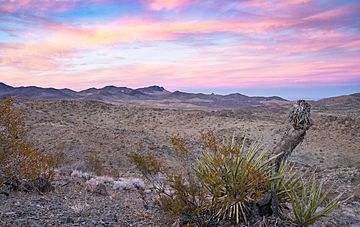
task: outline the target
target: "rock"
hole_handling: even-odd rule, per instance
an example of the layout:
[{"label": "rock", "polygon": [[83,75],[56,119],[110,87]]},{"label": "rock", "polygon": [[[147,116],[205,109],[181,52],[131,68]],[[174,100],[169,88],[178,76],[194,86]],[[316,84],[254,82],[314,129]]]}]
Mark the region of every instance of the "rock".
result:
[{"label": "rock", "polygon": [[138,178],[133,178],[132,181],[132,185],[133,183],[134,187],[140,190],[145,190],[145,185],[144,181]]},{"label": "rock", "polygon": [[0,194],[2,194],[8,196],[10,195],[11,189],[8,187],[1,187],[0,190]]},{"label": "rock", "polygon": [[96,181],[100,183],[110,184],[115,180],[111,177],[107,176],[99,176],[95,177]]},{"label": "rock", "polygon": [[98,195],[102,195],[107,196],[108,194],[107,189],[105,183],[100,182],[98,181],[94,178],[92,178],[92,179],[86,182],[87,186],[87,190],[90,192],[94,193]]},{"label": "rock", "polygon": [[25,219],[19,219],[15,220],[14,224],[17,226],[23,226],[28,225],[28,221]]},{"label": "rock", "polygon": [[263,206],[270,203],[270,201],[272,197],[271,193],[266,193],[261,197],[260,198],[257,202],[257,203],[259,206]]},{"label": "rock", "polygon": [[31,223],[31,226],[34,227],[44,227],[47,225],[36,223]]},{"label": "rock", "polygon": [[16,216],[16,212],[7,212],[3,214],[5,215],[3,216],[10,217]]},{"label": "rock", "polygon": [[108,194],[105,184],[101,183],[97,185],[96,184],[96,188],[95,193],[99,195],[108,196]]},{"label": "rock", "polygon": [[1,201],[5,200],[9,197],[4,194],[0,194],[0,201]]},{"label": "rock", "polygon": [[118,219],[116,215],[111,213],[110,213],[106,215],[102,218],[103,220],[104,221],[108,223],[117,223],[118,221]]},{"label": "rock", "polygon": [[91,226],[97,226],[98,222],[97,224],[97,221],[93,220],[92,219],[90,227]]},{"label": "rock", "polygon": [[57,205],[50,205],[49,208],[49,210],[56,210],[61,209],[61,206]]},{"label": "rock", "polygon": [[133,185],[127,181],[122,181],[118,180],[120,181],[114,181],[113,184],[113,189],[116,190],[129,190],[133,188]]},{"label": "rock", "polygon": [[67,224],[75,222],[74,221],[70,216],[66,215],[59,218],[60,225],[61,224]]}]

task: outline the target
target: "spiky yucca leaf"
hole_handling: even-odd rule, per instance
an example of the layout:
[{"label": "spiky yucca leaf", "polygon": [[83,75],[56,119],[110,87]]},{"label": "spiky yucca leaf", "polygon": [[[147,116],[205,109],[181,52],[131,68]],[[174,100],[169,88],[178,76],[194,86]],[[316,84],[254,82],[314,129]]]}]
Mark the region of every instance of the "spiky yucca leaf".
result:
[{"label": "spiky yucca leaf", "polygon": [[308,183],[302,182],[302,186],[300,191],[292,190],[289,194],[296,222],[302,226],[306,226],[314,223],[331,212],[338,207],[342,193],[330,201],[328,202],[325,201],[327,197],[331,190],[329,189],[324,192],[322,190],[323,183],[321,181],[318,185],[313,177]]},{"label": "spiky yucca leaf", "polygon": [[272,190],[276,191],[277,197],[280,203],[288,202],[290,198],[289,199],[289,194],[291,191],[298,190],[296,189],[300,187],[300,182],[301,176],[297,174],[293,167],[286,162],[281,162],[279,168],[277,172],[273,171],[274,167],[274,164],[272,164],[272,168],[269,170],[272,171],[271,176],[269,183],[269,188]]},{"label": "spiky yucca leaf", "polygon": [[259,147],[256,143],[251,146],[245,152],[245,142],[238,144],[230,143],[225,140],[222,145],[211,150],[215,152],[208,152],[203,154],[203,158],[199,160],[198,165],[195,169],[198,178],[212,196],[215,203],[218,219],[228,219],[233,220],[238,223],[242,220],[247,221],[247,217],[250,209],[250,204],[260,197],[265,190],[269,178],[265,169],[267,169],[266,163],[268,163],[266,159],[267,151],[259,152]]}]

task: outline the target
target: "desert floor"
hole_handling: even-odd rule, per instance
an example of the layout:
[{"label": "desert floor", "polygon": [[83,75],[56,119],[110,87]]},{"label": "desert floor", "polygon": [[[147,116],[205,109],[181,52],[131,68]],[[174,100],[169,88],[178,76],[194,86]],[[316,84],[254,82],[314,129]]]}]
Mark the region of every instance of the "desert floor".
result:
[{"label": "desert floor", "polygon": [[[250,142],[258,141],[263,149],[272,149],[289,127],[287,120],[290,105],[272,105],[239,109],[229,109],[225,110],[207,109],[200,110],[128,105],[118,105],[92,101],[18,101],[15,105],[25,111],[28,133],[27,139],[38,149],[46,152],[64,154],[63,166],[59,169],[61,173],[54,182],[55,191],[44,194],[19,192],[11,194],[8,199],[0,198],[0,225],[8,226],[17,225],[80,225],[149,226],[170,225],[175,221],[165,217],[161,211],[145,209],[135,190],[110,191],[108,196],[88,194],[85,180],[66,174],[76,169],[85,172],[93,170],[89,160],[97,160],[102,164],[97,169],[99,175],[108,175],[115,178],[124,177],[142,177],[129,161],[127,153],[138,149],[139,145],[143,147],[141,151],[155,154],[170,166],[174,171],[179,165],[169,140],[171,136],[177,135],[185,139],[187,146],[196,154],[200,153],[199,139],[201,132],[214,131],[220,139],[224,137],[229,138],[233,136],[240,142],[244,136]],[[323,223],[341,226],[347,225],[360,226],[360,106],[345,106],[338,105],[314,106],[312,113],[315,124],[308,132],[304,140],[295,150],[290,159],[298,168],[302,168],[304,172],[312,171],[329,186],[333,183],[335,192],[345,192],[344,198],[349,198],[333,215],[324,219]]]}]

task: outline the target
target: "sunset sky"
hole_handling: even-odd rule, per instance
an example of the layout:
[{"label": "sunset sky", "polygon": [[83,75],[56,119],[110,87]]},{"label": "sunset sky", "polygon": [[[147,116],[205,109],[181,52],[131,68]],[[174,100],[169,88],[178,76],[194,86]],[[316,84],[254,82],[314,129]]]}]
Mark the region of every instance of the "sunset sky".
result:
[{"label": "sunset sky", "polygon": [[288,98],[316,98],[360,92],[360,1],[318,0],[169,0],[0,0],[0,81],[13,86],[27,86],[32,85],[44,87],[67,88],[79,90],[91,87],[102,87],[107,85],[124,86],[135,88],[153,85],[160,85],[171,91],[179,90],[192,92],[217,93],[223,94],[237,92],[249,95],[278,95]]}]

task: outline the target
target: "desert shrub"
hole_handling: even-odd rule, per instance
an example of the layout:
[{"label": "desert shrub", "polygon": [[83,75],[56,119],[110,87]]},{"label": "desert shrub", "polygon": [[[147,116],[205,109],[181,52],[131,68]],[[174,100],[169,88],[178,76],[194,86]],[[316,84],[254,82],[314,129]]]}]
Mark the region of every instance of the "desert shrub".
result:
[{"label": "desert shrub", "polygon": [[84,161],[86,171],[87,171],[90,173],[100,176],[104,175],[114,177],[118,177],[120,176],[120,172],[118,168],[114,168],[112,165],[112,161],[110,161],[109,165],[105,165],[103,160],[99,155],[99,154],[94,153],[90,153],[85,159],[85,163]]},{"label": "desert shrub", "polygon": [[103,163],[96,154],[92,153],[86,158],[85,163],[87,171],[94,173],[99,176],[104,174],[104,168]]},{"label": "desert shrub", "polygon": [[330,192],[330,188],[324,192],[323,192],[322,188],[323,182],[317,183],[314,177],[307,182],[302,181],[300,190],[296,190],[290,191],[290,200],[292,205],[296,223],[301,226],[305,226],[313,224],[321,218],[327,215],[337,208],[340,202],[341,194],[334,198],[330,201],[326,201],[327,197]]},{"label": "desert shrub", "polygon": [[25,131],[24,113],[13,107],[13,98],[9,97],[0,103],[0,187],[8,186],[12,189],[21,190],[37,190],[44,191],[50,188],[52,179],[54,175],[54,171],[55,159],[51,155],[34,150],[30,144],[24,141]]},{"label": "desert shrub", "polygon": [[[153,185],[156,193],[155,204],[176,218],[180,218],[183,223],[191,223],[201,226],[211,226],[226,223],[234,224],[243,223],[250,223],[260,216],[280,215],[282,219],[288,219],[283,211],[287,202],[292,201],[297,198],[304,199],[297,194],[302,188],[301,178],[289,164],[281,162],[279,169],[275,171],[275,160],[278,156],[272,156],[266,151],[260,150],[257,142],[247,147],[245,139],[240,143],[236,142],[234,138],[231,140],[225,139],[220,143],[213,132],[202,134],[201,139],[202,149],[200,157],[195,159],[190,151],[186,148],[184,140],[176,136],[170,139],[177,152],[183,168],[176,174],[169,173],[161,162],[153,154],[142,154],[138,152],[131,152],[129,156],[131,161]],[[301,212],[299,215],[304,216]]]},{"label": "desert shrub", "polygon": [[151,176],[161,171],[162,165],[161,163],[154,155],[150,154],[144,155],[134,152],[133,152],[129,154],[129,156],[130,160],[137,165],[138,169],[146,176]]},{"label": "desert shrub", "polygon": [[56,145],[55,147],[56,151],[53,154],[54,161],[56,169],[70,164],[71,163],[68,156],[66,155],[65,148],[65,143],[62,142],[62,143]]}]

